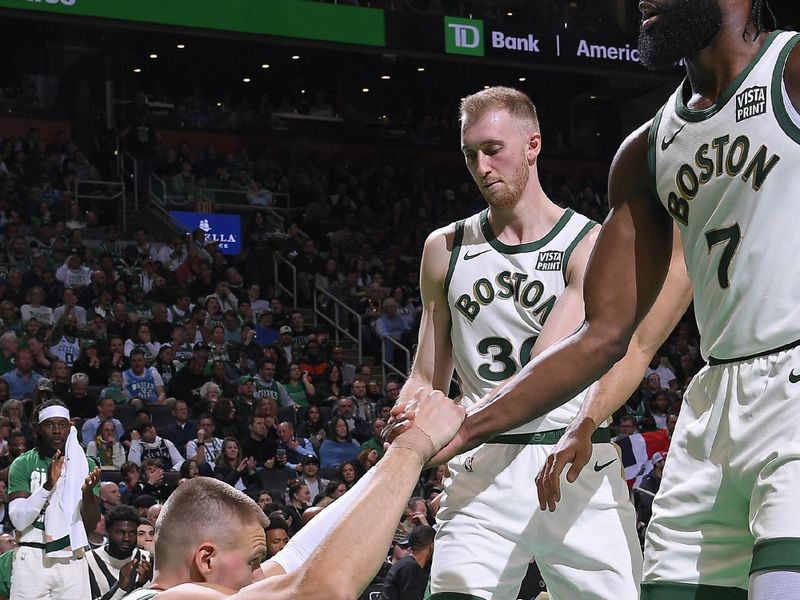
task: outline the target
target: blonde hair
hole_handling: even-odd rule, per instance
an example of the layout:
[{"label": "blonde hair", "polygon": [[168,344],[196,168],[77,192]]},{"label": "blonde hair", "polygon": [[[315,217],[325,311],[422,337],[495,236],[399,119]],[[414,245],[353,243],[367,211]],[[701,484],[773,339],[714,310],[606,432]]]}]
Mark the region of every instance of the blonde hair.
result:
[{"label": "blonde hair", "polygon": [[269,520],[259,506],[250,497],[221,481],[212,478],[198,477],[183,482],[164,504],[155,527],[155,555],[159,565],[174,564],[184,559],[182,551],[191,548],[197,543],[210,539],[216,540],[222,547],[235,544],[241,536],[240,526],[256,524],[264,528],[269,524]]},{"label": "blonde hair", "polygon": [[470,122],[491,109],[505,109],[517,122],[522,132],[527,133],[533,132],[540,133],[539,122],[536,109],[530,98],[524,93],[513,88],[498,86],[494,86],[465,97],[460,101],[460,120],[462,128]]}]

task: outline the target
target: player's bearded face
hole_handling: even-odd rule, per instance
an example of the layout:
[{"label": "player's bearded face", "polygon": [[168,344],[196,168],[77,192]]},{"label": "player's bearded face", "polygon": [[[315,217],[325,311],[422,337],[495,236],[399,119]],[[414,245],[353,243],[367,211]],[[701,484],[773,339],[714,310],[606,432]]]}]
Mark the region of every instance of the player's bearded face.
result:
[{"label": "player's bearded face", "polygon": [[694,57],[709,44],[719,31],[722,24],[722,11],[718,0],[673,0],[665,1],[654,0],[644,3],[645,13],[639,36],[639,49],[641,62],[649,71],[673,66],[681,59]]},{"label": "player's bearded face", "polygon": [[522,160],[511,175],[510,178],[505,178],[499,183],[487,188],[483,188],[483,194],[488,204],[492,207],[500,209],[507,209],[515,206],[521,197],[530,177],[530,172],[526,161]]}]

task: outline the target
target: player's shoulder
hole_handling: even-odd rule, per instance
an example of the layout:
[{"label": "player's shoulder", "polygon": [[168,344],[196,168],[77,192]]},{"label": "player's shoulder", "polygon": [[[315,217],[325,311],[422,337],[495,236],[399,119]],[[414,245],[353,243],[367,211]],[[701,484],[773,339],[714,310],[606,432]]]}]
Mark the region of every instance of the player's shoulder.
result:
[{"label": "player's shoulder", "polygon": [[426,251],[430,245],[432,250],[442,250],[451,251],[455,245],[459,242],[458,237],[463,234],[464,228],[473,228],[479,225],[480,218],[482,213],[479,212],[468,217],[450,223],[431,232],[426,241]]},{"label": "player's shoulder", "polygon": [[622,143],[612,162],[609,178],[609,194],[612,204],[616,198],[626,198],[651,192],[650,186],[651,178],[649,160],[649,150],[651,130],[658,125],[655,117],[629,134]]}]

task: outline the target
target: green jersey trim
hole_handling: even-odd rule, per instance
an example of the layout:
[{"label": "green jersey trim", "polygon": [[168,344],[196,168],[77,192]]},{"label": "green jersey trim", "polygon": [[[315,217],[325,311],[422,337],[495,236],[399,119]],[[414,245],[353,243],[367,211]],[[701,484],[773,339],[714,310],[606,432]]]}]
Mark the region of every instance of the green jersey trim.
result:
[{"label": "green jersey trim", "polygon": [[660,202],[660,198],[658,190],[656,164],[657,156],[658,131],[662,120],[664,111],[666,108],[666,104],[661,107],[655,116],[651,124],[648,134],[648,154],[647,158],[651,191],[656,199]]},{"label": "green jersey trim", "polygon": [[771,94],[774,113],[777,121],[782,130],[795,142],[800,144],[800,128],[793,122],[788,113],[784,100],[782,90],[783,76],[786,62],[790,53],[800,41],[800,34],[792,37],[780,53],[773,72]]},{"label": "green jersey trim", "polygon": [[714,586],[702,584],[692,584],[673,582],[643,582],[641,588],[641,600],[747,600],[748,592],[745,588]]},{"label": "green jersey trim", "polygon": [[481,226],[482,232],[487,241],[494,249],[503,254],[520,254],[535,251],[545,246],[557,236],[566,225],[574,213],[571,209],[567,209],[559,220],[550,231],[549,233],[539,240],[512,246],[508,245],[497,239],[492,229],[488,219],[488,208],[480,213]]},{"label": "green jersey trim", "polygon": [[750,569],[750,575],[761,571],[774,570],[789,570],[796,571],[800,566],[800,538],[773,538],[759,541],[754,544],[753,557]]},{"label": "green jersey trim", "polygon": [[446,296],[448,294],[460,250],[463,241],[464,231],[464,220],[461,220],[455,223],[455,236],[444,283],[444,290]]},{"label": "green jersey trim", "polygon": [[783,31],[777,30],[769,33],[767,38],[749,64],[726,88],[714,104],[702,110],[692,110],[687,107],[684,100],[684,96],[691,91],[690,84],[688,78],[684,79],[678,90],[675,109],[677,114],[685,120],[691,122],[698,122],[703,121],[717,114],[733,97],[738,89],[775,39]]},{"label": "green jersey trim", "polygon": [[585,237],[589,232],[593,228],[598,224],[591,220],[584,225],[584,226],[567,248],[565,249],[562,261],[562,276],[563,274],[565,284],[567,284],[567,270],[572,253],[577,246]]}]

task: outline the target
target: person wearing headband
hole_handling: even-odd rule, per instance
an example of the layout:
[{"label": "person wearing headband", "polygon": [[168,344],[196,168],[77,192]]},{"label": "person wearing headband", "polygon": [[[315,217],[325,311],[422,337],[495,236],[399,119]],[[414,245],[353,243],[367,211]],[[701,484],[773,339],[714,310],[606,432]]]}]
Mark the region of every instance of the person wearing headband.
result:
[{"label": "person wearing headband", "polygon": [[90,597],[87,563],[83,557],[84,547],[88,545],[85,532],[94,530],[100,518],[99,491],[100,472],[92,459],[86,457],[77,440],[77,432],[70,424],[70,413],[60,400],[47,400],[34,411],[34,420],[37,437],[36,447],[18,457],[9,469],[9,516],[18,533],[19,547],[14,556],[10,600],[23,600],[42,598],[71,600]]}]

